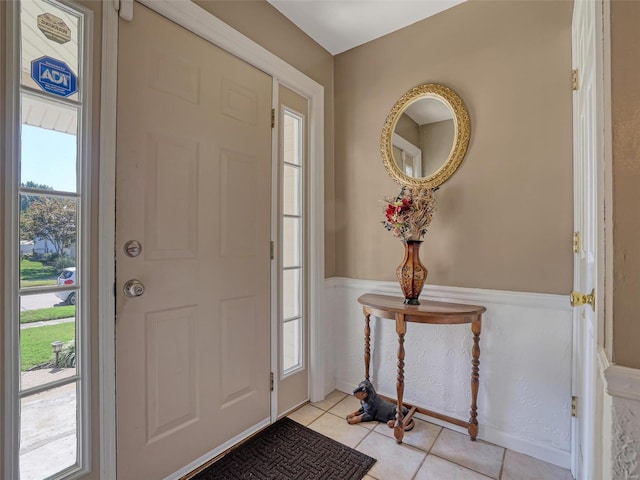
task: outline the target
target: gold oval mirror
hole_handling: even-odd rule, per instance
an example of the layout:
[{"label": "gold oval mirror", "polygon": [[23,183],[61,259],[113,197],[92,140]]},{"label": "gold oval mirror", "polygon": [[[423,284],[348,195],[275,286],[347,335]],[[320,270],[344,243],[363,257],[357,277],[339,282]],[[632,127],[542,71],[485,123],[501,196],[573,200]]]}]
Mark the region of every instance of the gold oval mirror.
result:
[{"label": "gold oval mirror", "polygon": [[381,135],[381,151],[385,168],[391,177],[400,184],[433,188],[437,187],[446,181],[457,169],[465,156],[470,136],[470,119],[466,108],[459,96],[450,88],[437,84],[424,84],[411,89],[398,100],[388,115]]}]

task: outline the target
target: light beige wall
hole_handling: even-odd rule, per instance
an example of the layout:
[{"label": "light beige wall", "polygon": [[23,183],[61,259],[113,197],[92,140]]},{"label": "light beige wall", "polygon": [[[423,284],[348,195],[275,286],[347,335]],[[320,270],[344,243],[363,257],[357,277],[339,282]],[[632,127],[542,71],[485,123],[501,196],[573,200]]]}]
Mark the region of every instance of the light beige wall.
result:
[{"label": "light beige wall", "polygon": [[640,338],[640,315],[637,304],[640,287],[640,246],[638,240],[640,236],[640,88],[640,28],[640,1],[611,1],[611,59],[613,150],[613,226],[614,248],[613,331],[613,353],[614,363],[633,368],[640,368],[640,350],[637,343]]},{"label": "light beige wall", "polygon": [[194,0],[197,4],[302,72],[323,86],[325,94],[325,145],[325,277],[335,276],[335,257],[334,192],[334,112],[333,105],[334,89],[333,85],[334,69],[333,56],[321,47],[267,2],[265,0],[231,1]]},{"label": "light beige wall", "polygon": [[380,133],[389,110],[403,93],[421,83],[442,83],[456,90],[469,108],[472,132],[467,156],[457,173],[438,192],[440,205],[420,253],[429,271],[428,284],[566,294],[572,286],[572,95],[570,87],[572,2],[508,1],[471,1],[335,57],[336,161],[336,276],[380,280],[395,280],[395,270],[403,256],[402,244],[380,225],[382,218],[380,198],[397,193],[398,186],[387,177],[379,153]]},{"label": "light beige wall", "polygon": [[422,152],[422,176],[427,176],[436,172],[447,160],[451,151],[455,135],[455,126],[452,119],[426,124],[420,126],[420,148]]},{"label": "light beige wall", "polygon": [[418,124],[407,115],[403,114],[399,118],[394,131],[400,136],[414,145],[418,148],[420,145],[420,128]]}]

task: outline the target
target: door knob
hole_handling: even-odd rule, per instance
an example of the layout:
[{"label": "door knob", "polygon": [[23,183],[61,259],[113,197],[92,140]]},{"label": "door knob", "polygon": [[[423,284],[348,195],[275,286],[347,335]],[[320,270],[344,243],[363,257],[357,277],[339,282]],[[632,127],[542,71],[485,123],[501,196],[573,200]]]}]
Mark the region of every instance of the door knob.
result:
[{"label": "door knob", "polygon": [[137,297],[141,296],[144,292],[144,285],[140,281],[136,279],[128,280],[124,285],[123,289],[124,293],[127,297]]},{"label": "door knob", "polygon": [[591,306],[593,311],[595,311],[595,289],[592,289],[591,294],[585,294],[571,290],[571,295],[571,299],[570,297],[571,306],[575,307],[580,306],[587,304]]}]

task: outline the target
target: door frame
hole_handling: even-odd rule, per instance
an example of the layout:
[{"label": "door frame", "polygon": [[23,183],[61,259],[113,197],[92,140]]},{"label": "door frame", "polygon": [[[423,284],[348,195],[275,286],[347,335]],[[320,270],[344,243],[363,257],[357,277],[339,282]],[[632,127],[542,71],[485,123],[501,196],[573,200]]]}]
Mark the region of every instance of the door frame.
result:
[{"label": "door frame", "polygon": [[[582,8],[594,8],[596,13],[594,29],[596,45],[595,58],[595,114],[593,121],[596,126],[594,171],[596,175],[595,185],[582,186],[588,197],[596,204],[596,222],[593,226],[596,240],[597,256],[595,263],[597,274],[594,285],[596,294],[595,309],[594,354],[592,358],[583,358],[583,366],[593,365],[593,369],[583,368],[582,372],[577,371],[575,355],[578,341],[583,345],[586,326],[578,324],[580,315],[575,311],[573,316],[574,344],[572,349],[573,361],[572,393],[573,394],[578,375],[586,385],[587,398],[579,398],[578,415],[583,414],[581,406],[590,404],[594,414],[583,419],[588,425],[586,442],[589,446],[583,458],[582,472],[585,478],[590,478],[602,472],[607,463],[604,456],[607,449],[606,441],[611,439],[611,425],[605,411],[606,380],[603,373],[610,366],[612,347],[612,309],[611,302],[613,287],[613,241],[612,216],[609,209],[612,204],[611,92],[610,49],[610,0],[596,0],[595,4],[588,0],[577,0],[574,5],[574,17],[579,3]],[[571,457],[571,473],[577,472],[579,458],[579,439],[576,434],[575,419],[572,420]],[[578,215],[581,210],[578,185],[582,185],[582,177],[579,178],[574,158],[574,227],[579,227]],[[580,273],[579,260],[574,258],[574,285],[578,285]],[[579,232],[581,239],[586,236],[587,232]],[[576,126],[574,123],[574,143],[576,139]],[[572,56],[575,63],[575,50]]]},{"label": "door frame", "polygon": [[[309,102],[309,164],[308,169],[309,233],[308,294],[310,339],[309,346],[309,394],[312,401],[322,400],[325,394],[324,333],[322,329],[324,282],[324,87],[261,46],[189,0],[174,0],[170,3],[151,0],[136,0],[143,5],[272,76],[277,81],[307,98]],[[101,295],[99,300],[100,322],[100,388],[101,392],[100,427],[101,431],[100,466],[101,478],[108,480],[116,478],[115,315],[115,247],[116,111],[117,87],[118,9],[125,20],[130,20],[133,13],[133,0],[110,0],[103,3],[103,49],[101,105],[100,188],[99,210],[101,217],[99,229],[99,283]]]}]

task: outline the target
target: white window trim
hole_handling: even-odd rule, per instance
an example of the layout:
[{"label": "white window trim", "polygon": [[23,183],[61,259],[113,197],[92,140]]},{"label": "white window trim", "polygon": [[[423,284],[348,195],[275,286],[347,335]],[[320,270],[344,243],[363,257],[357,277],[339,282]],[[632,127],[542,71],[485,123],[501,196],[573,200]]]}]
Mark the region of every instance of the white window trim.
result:
[{"label": "white window trim", "polygon": [[[277,321],[278,326],[277,345],[271,347],[278,350],[278,380],[283,380],[307,368],[307,352],[310,348],[305,339],[309,339],[308,332],[309,328],[307,304],[305,293],[309,274],[307,266],[309,261],[307,252],[308,248],[306,243],[308,239],[307,228],[307,191],[305,187],[310,181],[307,174],[308,160],[303,151],[303,160],[299,166],[301,171],[301,187],[300,212],[301,226],[300,239],[302,248],[300,269],[301,275],[300,293],[302,297],[300,306],[301,310],[299,318],[300,322],[300,328],[298,334],[298,344],[301,348],[299,364],[286,370],[284,368],[284,350],[283,345],[285,321],[282,314],[282,292],[284,268],[282,264],[283,232],[282,191],[274,190],[278,193],[277,204],[278,235],[279,241],[277,262],[279,291],[275,302],[280,306]],[[284,118],[286,113],[299,120],[301,127],[298,140],[302,145],[304,151],[307,147],[304,133],[308,127],[308,121],[306,115],[288,106],[281,105],[280,118]],[[284,125],[277,127],[279,151],[277,159],[279,184],[281,185],[285,166],[283,150],[284,146],[283,135],[280,135],[280,130],[284,131]],[[273,403],[277,403],[277,394],[273,399]]]},{"label": "white window trim", "polygon": [[[15,35],[7,35],[5,91],[6,105],[4,114],[5,124],[4,140],[5,160],[5,217],[4,232],[6,241],[4,270],[5,280],[4,297],[5,303],[4,318],[16,318],[19,314],[18,285],[19,259],[18,186],[15,180],[19,175],[15,160],[20,154],[20,71],[20,41]],[[76,401],[79,413],[76,434],[79,438],[77,456],[79,467],[70,467],[50,477],[68,480],[81,477],[91,470],[92,438],[91,375],[90,326],[90,273],[88,260],[91,256],[88,226],[84,235],[78,232],[81,256],[78,260],[82,279],[80,310],[78,317],[84,323],[77,328],[80,334],[76,339],[76,347],[82,362],[78,367],[80,399]],[[79,48],[79,65],[83,69],[78,83],[82,96],[82,105],[79,111],[78,135],[82,135],[82,143],[78,153],[85,163],[81,170],[82,194],[80,210],[80,225],[89,226],[91,207],[91,163],[84,160],[91,158],[92,146],[92,112],[93,104],[91,74],[93,67],[93,12],[79,4],[74,3],[73,8],[83,14],[83,34]],[[4,474],[6,478],[17,478],[20,461],[15,442],[6,440],[19,438],[20,429],[18,412],[20,408],[20,376],[18,368],[20,361],[18,343],[20,326],[12,322],[5,322],[4,361],[5,386],[4,407],[5,428],[3,433],[4,453]],[[6,21],[9,32],[20,32],[19,2],[6,2]]]},{"label": "white window trim", "polygon": [[[392,144],[400,149],[404,152],[408,152],[412,156],[414,160],[413,165],[413,177],[422,177],[422,158],[421,160],[422,153],[420,149],[404,138],[394,132],[393,137]],[[400,165],[403,172],[406,173],[404,169],[405,167],[404,162],[405,164],[404,154],[403,156],[402,162],[404,164]]]},{"label": "white window trim", "polygon": [[[309,393],[311,401],[321,401],[326,393],[324,352],[326,343],[322,326],[324,283],[324,87],[261,46],[188,0],[175,0],[171,2],[160,2],[152,0],[140,0],[142,4],[274,77],[274,87],[278,82],[307,98],[309,102],[309,127],[308,199],[309,203],[308,286],[310,389]],[[115,161],[118,25],[118,0],[103,3],[103,49],[101,113],[101,145],[100,206],[101,221],[99,229],[100,340],[101,438],[101,479],[116,480],[116,444],[115,355],[114,331],[115,299],[112,292],[115,282],[114,258],[115,204]]]},{"label": "white window trim", "polygon": [[[4,295],[5,305],[4,318],[15,318],[19,309],[17,298],[17,286],[14,274],[19,268],[16,256],[16,244],[18,219],[17,208],[17,185],[14,180],[17,176],[15,161],[5,161],[5,198],[5,231],[9,239],[5,242],[4,261]],[[6,70],[5,115],[5,136],[4,141],[5,159],[16,158],[19,154],[19,89],[15,80],[16,72],[20,72],[20,56],[19,43],[13,35],[8,35],[6,47]],[[16,439],[20,433],[18,416],[14,413],[19,409],[18,391],[20,379],[16,367],[19,363],[19,348],[14,340],[18,335],[18,329],[13,322],[5,322],[4,357],[5,364],[4,373],[5,377],[4,414],[5,428],[3,439]],[[19,471],[19,455],[15,452],[13,442],[5,441],[4,454],[4,478],[14,478],[14,472]],[[8,31],[19,32],[19,18],[16,10],[20,8],[19,4],[9,1],[6,5],[6,19]]]}]

